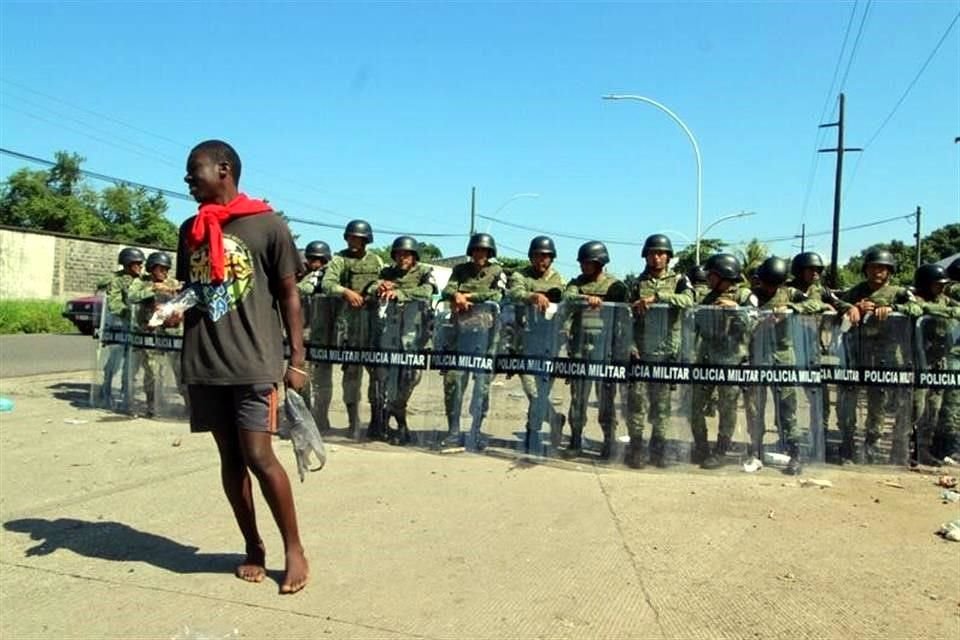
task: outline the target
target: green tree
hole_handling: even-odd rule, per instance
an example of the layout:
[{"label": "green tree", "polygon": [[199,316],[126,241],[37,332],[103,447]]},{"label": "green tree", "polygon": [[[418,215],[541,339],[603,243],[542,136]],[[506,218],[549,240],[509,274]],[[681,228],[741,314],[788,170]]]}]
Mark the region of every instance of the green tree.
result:
[{"label": "green tree", "polygon": [[[695,259],[696,249],[694,244],[691,244],[675,253],[675,262],[673,268],[675,272],[686,274],[696,263]],[[727,243],[720,239],[716,238],[702,238],[700,244],[701,263],[705,262],[706,258],[714,254],[719,252],[727,246]]]},{"label": "green tree", "polygon": [[757,239],[753,238],[745,245],[743,250],[737,250],[737,256],[741,263],[744,274],[750,274],[754,273],[769,255],[769,249]]}]

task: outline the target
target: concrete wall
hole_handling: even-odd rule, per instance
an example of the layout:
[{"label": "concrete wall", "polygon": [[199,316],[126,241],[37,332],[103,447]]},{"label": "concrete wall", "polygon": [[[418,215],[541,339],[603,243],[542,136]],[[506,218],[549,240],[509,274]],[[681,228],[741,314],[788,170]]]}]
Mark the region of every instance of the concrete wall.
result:
[{"label": "concrete wall", "polygon": [[[97,282],[118,268],[117,257],[121,249],[128,245],[108,241],[37,231],[0,227],[0,299],[64,299],[91,294],[95,291]],[[158,247],[140,247],[146,256]],[[169,253],[175,261],[175,250],[163,249]]]}]

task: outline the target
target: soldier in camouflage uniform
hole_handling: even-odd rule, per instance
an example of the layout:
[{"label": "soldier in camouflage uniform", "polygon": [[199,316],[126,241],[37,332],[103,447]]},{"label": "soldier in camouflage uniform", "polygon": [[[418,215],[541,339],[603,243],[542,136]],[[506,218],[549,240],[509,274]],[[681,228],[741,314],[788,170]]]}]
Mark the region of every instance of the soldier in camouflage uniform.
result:
[{"label": "soldier in camouflage uniform", "polygon": [[[401,307],[407,303],[423,303],[425,311],[438,289],[431,266],[419,263],[419,244],[412,236],[400,236],[394,240],[391,249],[393,264],[384,268],[372,288],[383,305],[391,302]],[[395,389],[386,389],[383,421],[390,443],[403,446],[411,441],[407,420],[407,406],[412,393],[421,380],[422,370],[415,368],[402,368]],[[404,350],[421,350],[425,345],[427,316],[423,314],[414,327],[403,326],[402,346]],[[379,385],[385,388],[387,369],[378,367],[377,373]],[[398,430],[389,434],[389,419],[391,415],[396,421]]]},{"label": "soldier in camouflage uniform", "polygon": [[[720,253],[710,257],[705,265],[711,290],[700,302],[701,307],[718,307],[728,309],[722,312],[707,308],[697,310],[695,320],[699,342],[697,346],[697,363],[704,364],[739,365],[748,359],[747,344],[753,321],[747,313],[747,309],[757,309],[757,298],[749,289],[742,285],[742,271],[740,263],[734,255]],[[715,469],[722,466],[724,457],[730,446],[737,419],[737,403],[741,388],[733,385],[708,384],[693,384],[691,415],[691,428],[694,441],[693,462],[706,469]],[[715,389],[718,395],[717,413],[719,423],[717,441],[713,451],[709,449],[705,416],[706,405]]]},{"label": "soldier in camouflage uniform", "polygon": [[[508,282],[508,296],[514,303],[529,305],[541,313],[545,312],[550,304],[560,302],[565,283],[561,275],[551,266],[556,257],[556,249],[553,240],[546,236],[537,236],[531,240],[528,252],[530,265],[512,273]],[[522,388],[528,400],[528,406],[525,442],[525,450],[529,452],[534,444],[535,434],[539,434],[542,424],[535,424],[538,415],[549,423],[551,430],[551,444],[555,447],[559,446],[565,419],[561,413],[556,412],[549,399],[553,380],[534,375],[526,374],[520,376]],[[538,392],[546,394],[547,398],[539,398]],[[544,409],[543,414],[537,410],[538,404]]]},{"label": "soldier in camouflage uniform", "polygon": [[[366,249],[373,240],[373,233],[370,224],[363,220],[352,220],[346,226],[344,236],[348,246],[334,256],[321,280],[321,287],[324,295],[341,297],[345,304],[337,322],[341,347],[360,349],[368,347],[370,342],[371,307],[369,303],[372,299],[371,285],[376,281],[384,265],[378,255]],[[350,433],[357,434],[359,429],[359,405],[362,382],[362,365],[346,363],[343,367],[343,399],[347,409]],[[382,401],[375,396],[376,390],[373,381],[373,367],[367,367],[368,379],[368,400],[371,406],[372,418],[366,435],[371,438],[382,438],[383,426],[378,419],[380,412],[375,410]]]},{"label": "soldier in camouflage uniform", "polygon": [[[960,389],[953,388],[944,391],[941,409],[938,424],[935,450],[939,458],[949,456],[956,459],[960,458]],[[960,302],[960,258],[956,258],[946,269],[946,273],[951,282],[944,287],[944,294],[956,302]],[[948,364],[951,368],[960,369],[960,344],[955,343],[951,348]]]},{"label": "soldier in camouflage uniform", "polygon": [[[784,284],[787,278],[788,265],[785,259],[774,256],[767,259],[761,264],[756,273],[758,284],[751,289],[757,300],[759,309],[779,314],[789,311],[807,314],[818,313],[823,305],[798,289]],[[795,325],[782,315],[763,316],[754,333],[755,340],[751,344],[751,360],[753,364],[780,367],[795,367],[797,363],[793,331]],[[797,435],[797,391],[795,387],[781,384],[772,387],[780,436],[790,460],[783,473],[797,476],[801,471],[801,454]],[[747,419],[750,428],[752,452],[758,461],[763,461],[763,439],[766,429],[765,413],[768,387],[760,385],[749,389],[745,395],[745,404]]]},{"label": "soldier in camouflage uniform", "polygon": [[[695,304],[693,288],[686,276],[669,271],[667,267],[673,256],[672,242],[665,235],[655,234],[646,238],[641,254],[646,262],[646,268],[638,277],[630,294],[634,317],[633,335],[637,357],[645,363],[667,363],[677,361],[681,342],[681,311]],[[628,387],[628,409],[627,424],[630,437],[630,444],[626,454],[626,463],[633,468],[644,467],[643,450],[644,413],[647,413],[651,426],[651,435],[649,445],[649,461],[659,467],[665,466],[665,427],[671,416],[670,384],[631,382]],[[666,309],[651,309],[651,305],[666,305]]]},{"label": "soldier in camouflage uniform", "polygon": [[[122,328],[129,330],[131,322],[130,306],[127,297],[131,284],[141,278],[144,260],[143,252],[133,247],[126,247],[119,252],[118,262],[123,268],[114,274],[107,284],[105,292],[105,306],[113,325],[106,328]],[[126,345],[109,345],[109,351],[103,373],[103,383],[101,387],[101,405],[107,408],[112,408],[112,377],[120,370],[122,376],[121,387],[122,403],[120,407],[122,411],[128,410],[130,397],[129,380],[137,372],[131,368],[132,363],[128,357]]]},{"label": "soldier in camouflage uniform", "polygon": [[[848,290],[839,293],[834,304],[838,312],[844,314],[854,329],[847,335],[853,360],[857,366],[876,367],[898,367],[904,363],[903,343],[911,337],[889,335],[886,322],[891,312],[900,312],[917,315],[918,311],[909,290],[889,283],[896,270],[896,260],[886,249],[872,248],[864,256],[863,273],[867,279]],[[853,464],[856,458],[857,409],[859,386],[842,386],[838,395],[837,410],[842,438],[840,456],[843,464]],[[885,421],[885,402],[887,394],[882,386],[872,385],[867,387],[867,411],[863,457],[869,463],[882,461],[876,447]],[[895,421],[890,461],[894,464],[906,464],[908,455],[909,429],[904,411],[899,411]]]},{"label": "soldier in camouflage uniform", "polygon": [[[563,294],[564,301],[592,309],[597,309],[605,302],[626,302],[628,294],[626,286],[613,275],[605,272],[604,268],[609,262],[609,255],[605,245],[598,241],[590,241],[580,246],[577,258],[581,268],[581,275],[573,279],[567,284]],[[608,381],[596,382],[583,378],[571,379],[571,402],[568,417],[571,433],[567,456],[578,456],[582,449],[582,433],[586,423],[587,409],[591,387],[595,387],[598,398],[598,420],[602,428],[604,440],[600,458],[607,459],[611,456],[616,435],[615,384]],[[602,326],[600,316],[584,314],[574,310],[572,319],[570,344],[568,349],[570,356],[589,360],[593,352],[603,348],[602,340],[605,330],[609,332],[612,328]]]},{"label": "soldier in camouflage uniform", "polygon": [[[182,284],[168,274],[173,265],[169,254],[160,251],[151,253],[146,259],[146,268],[149,278],[133,280],[128,291],[128,302],[132,304],[136,310],[134,321],[135,327],[138,331],[145,332],[149,331],[158,335],[182,335],[182,327],[167,328],[163,327],[151,328],[148,323],[156,307],[169,301],[179,292]],[[176,385],[180,387],[180,364],[179,353],[153,349],[137,349],[131,354],[135,361],[134,369],[142,365],[144,373],[144,388],[146,399],[146,417],[153,417],[156,411],[156,392],[159,383],[161,392],[166,370],[172,371]]]},{"label": "soldier in camouflage uniform", "polygon": [[[506,278],[500,265],[491,261],[497,254],[495,240],[490,234],[478,233],[470,237],[466,252],[472,261],[454,266],[447,285],[441,293],[441,299],[450,303],[455,326],[460,322],[459,316],[470,309],[476,304],[486,302],[499,302],[502,298]],[[449,432],[440,443],[441,448],[457,447],[461,445],[460,420],[462,401],[470,372],[458,370],[444,371],[444,399]],[[488,411],[491,374],[478,372],[473,374],[474,383],[469,410],[472,418],[470,444],[478,450],[485,449],[486,443],[481,434],[482,424]],[[495,346],[493,340],[496,318],[492,316],[488,330],[491,340],[488,351],[494,354]]]},{"label": "soldier in camouflage uniform", "polygon": [[[336,346],[336,319],[333,304],[318,304],[313,296],[322,296],[322,281],[332,257],[329,245],[325,241],[316,240],[308,243],[304,250],[307,272],[297,285],[301,298],[301,307],[306,315],[305,328],[305,339],[309,342],[326,347]],[[328,362],[310,362],[310,384],[304,386],[302,393],[309,405],[319,430],[326,431],[330,429],[329,410],[333,393],[332,364]]]},{"label": "soldier in camouflage uniform", "polygon": [[[915,290],[923,315],[919,321],[918,346],[924,357],[926,370],[960,369],[960,345],[951,343],[955,338],[960,317],[960,303],[947,296],[944,291],[949,279],[944,269],[937,264],[926,264],[917,269],[914,280]],[[953,454],[956,446],[957,431],[960,426],[960,415],[945,430],[940,418],[943,411],[945,395],[951,393],[955,389],[918,388],[914,394],[917,443],[916,448],[916,460],[919,464],[937,466],[942,465],[942,457]]]},{"label": "soldier in camouflage uniform", "polygon": [[688,270],[686,276],[692,287],[693,295],[695,303],[698,303],[711,291],[708,283],[706,270],[700,265],[695,265]]}]

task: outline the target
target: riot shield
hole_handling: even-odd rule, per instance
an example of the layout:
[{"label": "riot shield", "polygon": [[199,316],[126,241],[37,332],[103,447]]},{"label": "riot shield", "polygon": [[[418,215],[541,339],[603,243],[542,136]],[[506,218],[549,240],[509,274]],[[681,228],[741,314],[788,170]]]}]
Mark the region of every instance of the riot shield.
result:
[{"label": "riot shield", "polygon": [[662,467],[677,459],[677,448],[688,440],[688,428],[682,417],[683,399],[688,397],[689,388],[677,376],[681,345],[683,310],[666,304],[656,304],[641,308],[633,308],[633,341],[631,374],[627,392],[627,422],[629,441],[625,458],[626,463],[633,467],[641,467],[647,459],[651,464]]},{"label": "riot shield", "polygon": [[[573,458],[584,454],[602,460],[621,461],[623,452],[617,437],[618,414],[625,415],[625,400],[631,365],[630,357],[633,346],[630,305],[620,303],[602,303],[598,308],[579,302],[565,302],[569,337],[565,356],[558,357],[553,368],[556,377],[565,379],[569,387],[570,401],[567,419],[570,436],[562,455]],[[591,395],[596,398],[597,423],[587,420]]]},{"label": "riot shield", "polygon": [[[305,397],[309,397],[309,406],[319,430],[323,434],[329,434],[331,427],[330,413],[334,387],[334,374],[335,364],[331,358],[331,350],[336,350],[339,346],[337,339],[337,315],[342,302],[339,298],[319,295],[312,295],[306,298],[306,312],[304,336],[306,343],[307,359],[310,364],[310,373],[309,390]],[[342,420],[338,420],[338,424],[346,424]]]},{"label": "riot shield", "polygon": [[96,352],[91,389],[90,403],[92,407],[125,413],[130,412],[131,402],[131,379],[135,373],[131,356],[130,333],[130,315],[128,310],[118,315],[110,312],[105,300],[101,300],[101,317],[97,335],[98,345]]},{"label": "riot shield", "polygon": [[682,457],[705,468],[715,468],[724,464],[744,461],[747,456],[751,441],[744,408],[744,390],[752,383],[749,368],[749,351],[752,333],[757,319],[757,309],[740,307],[701,306],[684,312],[682,335],[681,362],[674,373],[690,385],[688,416],[690,438],[687,448],[677,447]]},{"label": "riot shield", "polygon": [[746,468],[760,468],[764,464],[784,467],[787,473],[798,474],[802,463],[823,461],[820,456],[823,430],[821,415],[822,405],[818,395],[812,394],[813,402],[805,391],[820,389],[819,350],[811,339],[817,331],[816,316],[802,315],[789,311],[758,311],[750,342],[750,359],[744,391],[745,414],[750,438]]},{"label": "riot shield", "polygon": [[501,309],[499,347],[496,365],[498,373],[504,374],[501,387],[495,387],[495,392],[502,397],[496,404],[500,421],[511,427],[504,433],[502,444],[521,455],[552,456],[558,454],[565,422],[564,406],[554,385],[553,365],[561,350],[566,305],[551,304],[544,313],[525,303],[508,303]]},{"label": "riot shield", "polygon": [[907,316],[894,313],[882,320],[868,312],[856,326],[851,326],[846,316],[841,316],[831,343],[831,360],[835,365],[822,367],[823,379],[837,387],[836,410],[840,434],[838,460],[845,464],[863,463],[874,464],[907,464],[913,408],[914,362],[914,320]]},{"label": "riot shield", "polygon": [[939,466],[946,457],[958,460],[960,428],[960,319],[933,315],[925,315],[917,320],[914,344],[917,375],[915,398],[915,460],[920,464]]},{"label": "riot shield", "polygon": [[128,409],[130,413],[150,417],[181,419],[187,417],[186,387],[181,383],[180,370],[180,356],[182,348],[182,328],[150,327],[148,323],[157,304],[168,301],[172,296],[164,296],[130,305],[131,319],[131,328],[128,335],[129,361]]},{"label": "riot shield", "polygon": [[[488,425],[484,424],[490,414],[490,388],[493,380],[498,328],[499,306],[492,302],[474,304],[468,309],[456,312],[444,301],[438,309],[436,320],[436,333],[430,357],[430,369],[440,371],[443,378],[444,411],[446,419],[446,433],[437,441],[440,450],[458,450],[463,446],[471,450],[484,450],[494,436],[494,444],[500,444],[509,427],[501,423],[494,414]],[[468,408],[469,430],[464,436],[461,430],[461,419],[465,402]],[[466,391],[471,377],[474,383],[468,401]]]},{"label": "riot shield", "polygon": [[380,414],[377,418],[384,427],[387,441],[395,445],[433,446],[434,430],[426,428],[425,413],[419,410],[419,405],[410,401],[421,382],[428,363],[428,347],[432,321],[432,308],[426,301],[388,302],[380,304],[374,320],[375,324],[371,342],[374,352],[371,356],[377,363],[373,376],[374,396],[378,401],[372,410]]}]

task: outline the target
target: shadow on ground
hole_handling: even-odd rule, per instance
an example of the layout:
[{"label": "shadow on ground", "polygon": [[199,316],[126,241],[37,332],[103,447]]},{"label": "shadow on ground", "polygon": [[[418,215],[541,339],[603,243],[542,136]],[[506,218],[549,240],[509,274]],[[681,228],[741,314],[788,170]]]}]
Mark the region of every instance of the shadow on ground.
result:
[{"label": "shadow on ground", "polygon": [[94,522],[69,518],[50,520],[38,518],[25,518],[6,522],[2,526],[8,531],[29,534],[31,539],[40,542],[23,553],[26,557],[46,556],[62,548],[86,557],[103,560],[123,562],[141,562],[176,573],[184,574],[207,573],[233,573],[234,569],[244,558],[239,554],[209,553],[198,553],[198,548],[182,544],[162,536],[141,531],[127,525],[112,521]]},{"label": "shadow on ground", "polygon": [[87,409],[91,408],[90,401],[90,383],[84,382],[63,382],[54,384],[47,387],[52,393],[53,397],[59,400],[67,402],[73,407]]}]

